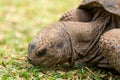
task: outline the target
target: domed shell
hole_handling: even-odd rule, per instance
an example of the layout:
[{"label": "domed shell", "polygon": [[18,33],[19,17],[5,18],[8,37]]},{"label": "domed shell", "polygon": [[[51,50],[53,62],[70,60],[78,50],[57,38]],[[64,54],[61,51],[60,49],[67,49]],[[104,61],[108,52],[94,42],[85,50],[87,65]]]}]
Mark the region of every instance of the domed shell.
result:
[{"label": "domed shell", "polygon": [[83,9],[94,7],[102,7],[107,11],[109,12],[120,16],[120,0],[83,0],[82,4],[77,8],[85,8]]}]

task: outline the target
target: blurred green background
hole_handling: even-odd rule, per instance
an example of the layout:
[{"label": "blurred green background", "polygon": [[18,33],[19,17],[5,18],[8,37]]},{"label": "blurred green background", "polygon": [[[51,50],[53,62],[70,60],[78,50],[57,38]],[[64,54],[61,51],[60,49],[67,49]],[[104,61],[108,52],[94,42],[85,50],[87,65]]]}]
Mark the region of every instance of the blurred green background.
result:
[{"label": "blurred green background", "polygon": [[28,63],[26,58],[27,54],[27,48],[28,44],[37,32],[41,30],[43,27],[47,25],[55,22],[58,21],[60,16],[65,12],[71,9],[75,9],[81,2],[81,0],[0,0],[0,80],[33,80],[44,80],[53,80],[64,79],[62,80],[72,79],[74,78],[83,80],[83,79],[87,80],[91,80],[110,79],[117,79],[116,76],[115,76],[109,72],[105,72],[93,67],[89,69],[90,68],[85,68],[84,66],[78,69],[70,69],[61,67],[59,68],[60,69],[56,68],[52,71],[48,69],[43,69],[39,67],[34,67],[32,66]]}]

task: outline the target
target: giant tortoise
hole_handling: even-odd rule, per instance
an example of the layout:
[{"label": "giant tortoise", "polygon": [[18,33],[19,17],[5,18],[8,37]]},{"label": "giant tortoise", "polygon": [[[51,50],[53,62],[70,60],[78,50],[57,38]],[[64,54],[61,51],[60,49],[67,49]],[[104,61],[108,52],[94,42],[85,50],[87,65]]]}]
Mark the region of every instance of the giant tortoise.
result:
[{"label": "giant tortoise", "polygon": [[83,0],[82,4],[80,4],[78,8],[67,12],[61,17],[59,21],[53,24],[47,26],[36,35],[30,43],[28,47],[28,60],[32,65],[36,66],[40,66],[49,67],[54,65],[66,63],[68,62],[70,66],[74,66],[76,62],[83,63],[90,63],[98,67],[114,69],[120,73],[120,29],[119,31],[120,25],[120,0]]}]

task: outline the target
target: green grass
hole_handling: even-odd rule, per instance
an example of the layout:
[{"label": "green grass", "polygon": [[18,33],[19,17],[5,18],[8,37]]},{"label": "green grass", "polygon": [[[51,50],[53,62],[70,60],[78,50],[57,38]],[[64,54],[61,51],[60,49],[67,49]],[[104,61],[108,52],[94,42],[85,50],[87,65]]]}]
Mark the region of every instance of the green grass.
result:
[{"label": "green grass", "polygon": [[59,17],[65,12],[69,10],[77,7],[77,5],[79,5],[81,1],[79,0],[0,0],[0,80],[46,80],[59,80],[64,79],[62,80],[72,79],[91,80],[103,80],[101,79],[110,80],[117,80],[117,75],[114,74],[109,71],[107,71],[91,66],[90,67],[82,65],[81,67],[77,68],[71,68],[63,66],[59,66],[55,67],[52,69],[46,69],[39,67],[35,67],[31,65],[28,63],[26,58],[27,54],[27,48],[28,44],[38,31],[42,29],[45,26],[54,22],[58,21]]}]

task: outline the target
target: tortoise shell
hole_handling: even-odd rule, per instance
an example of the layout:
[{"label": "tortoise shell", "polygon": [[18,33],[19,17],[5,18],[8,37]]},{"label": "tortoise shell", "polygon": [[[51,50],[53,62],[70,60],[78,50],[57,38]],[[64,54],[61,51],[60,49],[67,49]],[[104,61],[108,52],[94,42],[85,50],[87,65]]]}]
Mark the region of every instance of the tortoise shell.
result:
[{"label": "tortoise shell", "polygon": [[120,16],[120,0],[83,0],[82,4],[77,8],[89,9],[97,7],[101,7],[105,9],[107,11],[113,14]]}]

